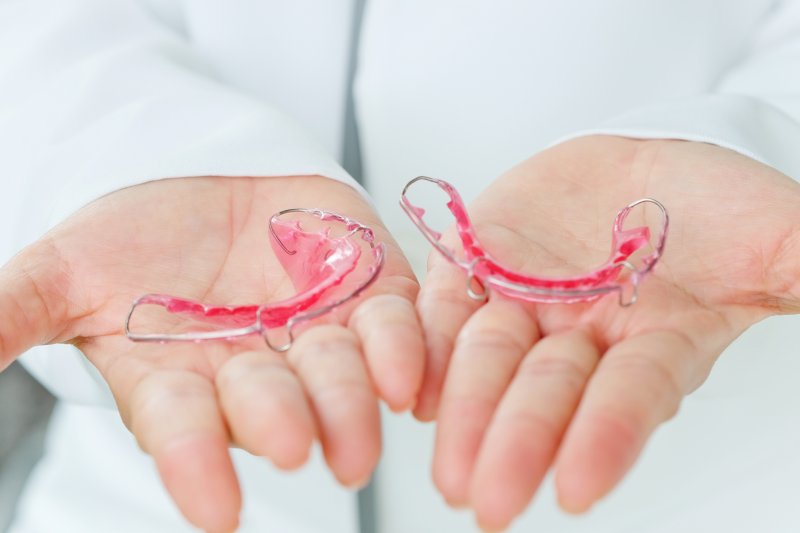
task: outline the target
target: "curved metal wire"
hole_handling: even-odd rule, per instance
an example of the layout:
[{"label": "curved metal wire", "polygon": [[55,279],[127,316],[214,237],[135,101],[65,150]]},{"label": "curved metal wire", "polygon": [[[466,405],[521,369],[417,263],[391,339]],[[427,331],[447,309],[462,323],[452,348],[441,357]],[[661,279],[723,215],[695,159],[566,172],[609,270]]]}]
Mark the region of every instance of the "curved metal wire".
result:
[{"label": "curved metal wire", "polygon": [[385,263],[386,248],[384,243],[376,242],[373,230],[357,221],[334,212],[313,208],[293,208],[282,210],[269,218],[269,231],[283,251],[289,255],[294,255],[298,251],[290,249],[282,242],[272,224],[282,215],[299,212],[314,215],[323,220],[327,218],[345,224],[349,231],[339,239],[349,239],[361,232],[361,239],[369,245],[374,262],[368,268],[367,277],[347,294],[325,305],[300,312],[289,318],[283,326],[287,330],[288,342],[276,346],[269,338],[268,331],[275,328],[264,328],[262,315],[276,303],[263,304],[256,309],[254,323],[240,328],[180,333],[137,333],[131,330],[131,321],[136,309],[142,305],[151,304],[162,295],[148,294],[135,299],[127,315],[124,326],[124,331],[127,338],[137,342],[202,342],[214,340],[228,340],[260,333],[268,347],[277,352],[284,352],[290,349],[295,339],[294,329],[298,324],[312,320],[326,314],[357,297],[367,289],[378,277]]},{"label": "curved metal wire", "polygon": [[[534,301],[545,302],[563,302],[567,303],[591,300],[607,294],[618,292],[620,306],[629,307],[638,300],[638,286],[642,278],[652,269],[663,254],[669,227],[669,216],[667,210],[663,204],[653,198],[643,198],[630,203],[618,213],[615,223],[615,231],[620,231],[629,212],[638,205],[650,203],[658,207],[662,215],[661,233],[656,240],[652,253],[642,259],[644,265],[643,269],[636,269],[630,261],[625,260],[609,266],[620,266],[631,271],[630,278],[632,289],[630,298],[626,300],[624,286],[620,283],[610,283],[590,288],[572,289],[544,287],[513,281],[501,275],[491,274],[481,276],[476,273],[476,266],[482,262],[492,265],[498,264],[482,250],[483,254],[468,261],[460,260],[455,252],[441,243],[441,235],[428,226],[423,219],[424,210],[412,204],[407,196],[409,189],[415,184],[421,181],[433,183],[450,195],[449,209],[459,221],[454,209],[463,204],[457,192],[448,182],[426,176],[418,176],[407,183],[402,190],[400,204],[402,208],[430,243],[448,260],[466,272],[467,276],[467,293],[470,298],[477,301],[485,301],[488,297],[492,287],[512,294],[529,295]],[[471,231],[471,223],[465,209],[462,214],[464,220],[460,223]],[[562,282],[563,278],[540,278],[540,282],[555,283]],[[476,292],[473,287],[477,283],[483,292]],[[478,245],[475,234],[470,234],[470,238],[475,238],[473,245]]]}]

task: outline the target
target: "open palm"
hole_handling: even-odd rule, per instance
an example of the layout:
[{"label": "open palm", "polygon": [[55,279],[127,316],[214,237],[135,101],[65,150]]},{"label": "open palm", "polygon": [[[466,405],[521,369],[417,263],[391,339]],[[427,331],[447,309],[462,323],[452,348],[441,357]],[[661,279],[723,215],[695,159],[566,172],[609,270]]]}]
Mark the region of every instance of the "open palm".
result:
[{"label": "open palm", "polygon": [[[40,343],[69,342],[78,346],[108,382],[123,419],[144,449],[154,457],[166,487],[190,522],[210,531],[227,531],[235,528],[241,497],[227,447],[232,444],[269,459],[283,469],[303,465],[314,440],[320,438],[331,471],[348,487],[363,484],[373,471],[380,449],[379,414],[375,390],[394,410],[408,408],[414,403],[424,364],[422,338],[412,303],[418,287],[405,261],[365,201],[351,188],[321,176],[276,178],[190,178],[153,182],[116,192],[85,207],[20,254],[0,271],[0,362],[8,363],[27,348]],[[291,207],[317,207],[339,212],[372,226],[388,247],[386,265],[377,283],[337,319],[305,330],[285,357],[267,349],[261,338],[199,344],[136,344],[124,337],[122,327],[131,300],[146,292],[161,292],[218,304],[262,303],[286,297],[295,291],[268,244],[267,221],[272,213]]]},{"label": "open palm", "polygon": [[[527,304],[494,295],[483,307],[469,300],[465,292],[464,276],[434,252],[418,305],[428,344],[429,362],[416,414],[422,419],[439,418],[433,471],[436,484],[450,504],[472,506],[481,525],[494,531],[506,527],[527,505],[552,464],[556,469],[556,485],[562,507],[575,512],[586,510],[616,484],[633,463],[653,430],[676,412],[683,396],[701,385],[722,350],[750,325],[774,313],[800,312],[800,185],[768,167],[717,146],[679,141],[641,141],[597,135],[570,141],[541,153],[502,176],[469,207],[478,235],[490,253],[515,270],[549,275],[582,273],[605,261],[610,249],[611,224],[617,211],[637,198],[655,197],[668,207],[672,223],[664,257],[640,288],[638,303],[626,309],[619,306],[616,296],[581,304]],[[657,223],[658,212],[633,211],[626,227]]]}]

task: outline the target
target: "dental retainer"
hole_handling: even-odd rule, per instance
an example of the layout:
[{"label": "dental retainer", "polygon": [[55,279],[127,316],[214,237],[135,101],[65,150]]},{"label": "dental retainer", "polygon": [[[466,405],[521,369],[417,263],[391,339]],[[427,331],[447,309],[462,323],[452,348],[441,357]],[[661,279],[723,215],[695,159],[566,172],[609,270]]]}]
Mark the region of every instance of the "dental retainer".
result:
[{"label": "dental retainer", "polygon": [[[230,340],[257,334],[261,335],[270,349],[283,353],[290,348],[295,338],[294,329],[300,324],[325,315],[355,298],[371,285],[379,275],[385,261],[385,244],[376,241],[373,230],[357,221],[333,212],[312,208],[292,208],[274,214],[269,221],[270,242],[279,261],[289,276],[298,293],[284,300],[262,304],[231,306],[208,305],[197,301],[163,294],[145,294],[134,301],[125,321],[125,334],[131,341],[164,343],[181,341],[198,342],[217,340]],[[135,312],[143,305],[159,306],[172,315],[198,322],[216,328],[193,331],[146,333],[132,331],[131,325]],[[331,226],[319,231],[307,231],[299,220],[284,220],[283,216],[296,213],[314,218],[323,223],[339,225],[344,232],[343,236],[331,236]],[[286,331],[289,341],[277,345],[270,341],[267,331],[283,327]],[[357,279],[342,293],[336,291],[357,275]],[[360,261],[368,260],[361,272],[357,272]],[[362,251],[362,244],[366,244],[366,250]]]},{"label": "dental retainer", "polygon": [[[643,198],[630,203],[617,213],[612,230],[612,249],[607,261],[593,270],[582,275],[565,277],[541,277],[520,273],[503,266],[486,251],[477,236],[462,199],[456,189],[449,182],[424,176],[420,176],[410,181],[403,189],[400,204],[403,209],[431,244],[450,262],[466,273],[466,291],[470,298],[479,301],[485,301],[493,289],[514,299],[543,303],[571,303],[591,301],[612,293],[618,293],[619,304],[625,308],[638,300],[638,287],[647,274],[654,268],[664,251],[669,225],[669,217],[666,208],[659,202],[651,198]],[[424,220],[425,210],[412,204],[407,195],[410,188],[422,181],[434,183],[448,195],[447,207],[455,219],[455,227],[463,249],[463,260],[454,250],[442,244],[442,234],[429,226]],[[642,265],[638,268],[629,260],[633,254],[650,243],[650,230],[647,226],[623,229],[624,223],[631,210],[642,204],[653,204],[659,209],[662,216],[661,231],[653,246],[653,251],[639,259]],[[626,298],[625,282],[619,278],[627,271],[631,294]]]}]

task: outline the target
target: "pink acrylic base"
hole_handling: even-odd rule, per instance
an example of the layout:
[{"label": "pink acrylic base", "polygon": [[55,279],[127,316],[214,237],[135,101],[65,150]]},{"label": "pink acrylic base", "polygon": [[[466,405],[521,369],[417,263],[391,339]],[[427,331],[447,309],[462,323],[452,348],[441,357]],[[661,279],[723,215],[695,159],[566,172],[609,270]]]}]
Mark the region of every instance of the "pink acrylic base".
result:
[{"label": "pink acrylic base", "polygon": [[[612,232],[612,250],[607,261],[586,274],[568,277],[542,277],[521,273],[504,267],[488,253],[479,241],[462,199],[455,188],[447,182],[433,178],[419,177],[409,183],[403,191],[401,206],[430,242],[450,261],[468,273],[468,286],[474,280],[487,289],[492,289],[511,297],[528,301],[548,303],[560,302],[567,303],[592,300],[612,292],[622,293],[623,288],[617,281],[624,269],[630,270],[634,290],[645,274],[651,270],[662,254],[668,229],[668,217],[666,211],[660,203],[651,199],[642,199],[622,209],[615,219]],[[447,206],[455,220],[455,225],[463,250],[465,260],[458,258],[455,251],[444,246],[441,241],[442,235],[428,226],[424,220],[425,210],[412,204],[406,194],[409,188],[418,181],[427,181],[435,184],[449,195]],[[654,203],[660,207],[664,215],[662,230],[653,252],[640,259],[644,267],[637,270],[628,260],[632,254],[646,246],[650,241],[650,230],[646,226],[623,230],[625,220],[632,208],[642,203]],[[478,299],[484,295],[477,294]]]},{"label": "pink acrylic base", "polygon": [[[377,277],[383,263],[384,246],[374,242],[372,231],[359,223],[336,214],[314,209],[304,210],[298,209],[286,211],[272,217],[269,230],[271,244],[277,258],[299,292],[290,298],[269,304],[232,306],[209,305],[193,300],[162,294],[146,294],[134,302],[126,324],[126,332],[132,340],[161,342],[185,340],[201,341],[222,338],[227,339],[262,332],[268,329],[291,325],[307,316],[320,316],[356,296]],[[207,324],[218,326],[221,330],[170,334],[139,334],[131,332],[130,323],[135,310],[144,305],[160,306],[169,313]],[[289,212],[308,212],[322,221],[344,225],[345,237],[331,237],[330,228],[317,232],[305,231],[298,220],[282,220],[279,215]],[[363,239],[371,248],[371,261],[363,276],[344,297],[333,290],[342,285],[345,279],[354,273],[363,254],[358,239]]]}]

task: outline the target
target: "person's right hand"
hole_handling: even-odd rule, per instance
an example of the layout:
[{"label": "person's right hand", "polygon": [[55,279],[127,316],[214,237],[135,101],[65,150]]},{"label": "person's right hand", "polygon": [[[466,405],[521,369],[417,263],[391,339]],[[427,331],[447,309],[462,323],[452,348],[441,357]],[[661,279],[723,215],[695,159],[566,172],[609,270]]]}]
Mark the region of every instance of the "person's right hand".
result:
[{"label": "person's right hand", "polygon": [[[350,187],[322,177],[277,178],[187,178],[153,182],[119,191],[89,204],[0,268],[0,369],[32,346],[48,343],[72,343],[80,349],[107,380],[124,421],[144,450],[153,456],[164,483],[182,512],[194,524],[209,531],[228,531],[236,528],[241,497],[228,449],[231,444],[272,460],[279,468],[292,469],[305,463],[314,439],[320,439],[330,469],[342,484],[353,487],[366,483],[380,454],[379,395],[396,411],[413,406],[424,368],[424,344],[413,304],[418,287],[408,264],[367,203]],[[284,297],[292,285],[271,250],[266,232],[270,214],[291,207],[317,207],[339,212],[371,226],[387,247],[386,264],[378,281],[340,316],[342,324],[317,325],[302,332],[286,356],[268,350],[260,338],[232,343],[174,344],[131,343],[123,333],[123,322],[133,299],[144,293],[161,292],[218,304],[237,302],[260,303]]]}]

